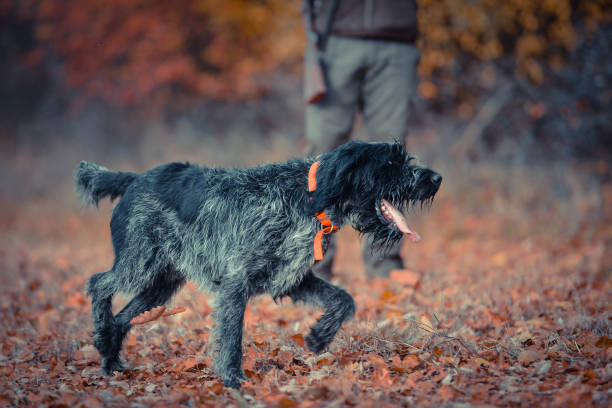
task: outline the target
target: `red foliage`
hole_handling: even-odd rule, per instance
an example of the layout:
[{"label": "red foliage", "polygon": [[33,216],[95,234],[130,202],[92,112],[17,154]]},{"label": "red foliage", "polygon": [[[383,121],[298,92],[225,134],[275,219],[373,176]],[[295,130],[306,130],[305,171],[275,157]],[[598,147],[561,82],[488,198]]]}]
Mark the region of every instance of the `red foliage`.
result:
[{"label": "red foliage", "polygon": [[21,17],[34,23],[37,46],[30,51],[26,59],[31,64],[38,63],[46,52],[53,51],[65,60],[64,67],[69,84],[84,91],[87,97],[98,98],[123,106],[141,103],[181,103],[174,99],[178,96],[201,96],[233,99],[253,96],[266,89],[266,82],[260,79],[281,65],[290,67],[299,61],[303,45],[303,31],[299,24],[299,1],[269,0],[263,3],[244,0],[219,1],[201,0],[157,1],[144,0],[82,1],[45,0],[38,2],[13,2]]}]

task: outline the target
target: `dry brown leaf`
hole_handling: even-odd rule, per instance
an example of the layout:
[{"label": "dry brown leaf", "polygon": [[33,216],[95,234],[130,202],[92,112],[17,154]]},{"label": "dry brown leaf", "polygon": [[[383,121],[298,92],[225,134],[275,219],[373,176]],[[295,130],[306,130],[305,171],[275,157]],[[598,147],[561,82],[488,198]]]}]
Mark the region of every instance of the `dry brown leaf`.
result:
[{"label": "dry brown leaf", "polygon": [[413,271],[406,269],[395,269],[390,271],[389,277],[394,283],[406,285],[416,289],[420,286],[421,275]]},{"label": "dry brown leaf", "polygon": [[154,308],[139,315],[133,318],[130,322],[130,324],[135,325],[143,324],[149,322],[156,320],[164,313],[166,307],[162,305]]},{"label": "dry brown leaf", "polygon": [[170,309],[166,311],[163,313],[163,317],[167,317],[173,315],[185,312],[187,308],[183,307],[175,307],[177,308]]},{"label": "dry brown leaf", "polygon": [[523,350],[518,356],[518,361],[520,364],[527,365],[534,361],[541,359],[541,355],[538,353],[534,351],[530,350]]},{"label": "dry brown leaf", "polygon": [[418,358],[417,355],[412,354],[404,357],[402,361],[402,366],[407,370],[411,370],[417,367],[421,364],[421,362]]},{"label": "dry brown leaf", "polygon": [[90,345],[86,345],[79,350],[84,360],[95,361],[99,360],[99,354],[97,350],[94,346]]},{"label": "dry brown leaf", "polygon": [[303,335],[300,333],[299,333],[292,336],[291,337],[296,344],[303,348],[305,344]]},{"label": "dry brown leaf", "polygon": [[421,324],[425,327],[422,328],[427,331],[435,331],[434,327],[432,323],[426,315],[422,315],[420,319]]},{"label": "dry brown leaf", "polygon": [[296,401],[292,399],[287,397],[283,397],[278,403],[279,407],[284,408],[292,408],[297,407],[300,405]]},{"label": "dry brown leaf", "polygon": [[595,344],[596,347],[607,349],[612,346],[612,339],[611,339],[606,336],[601,336],[597,341]]}]

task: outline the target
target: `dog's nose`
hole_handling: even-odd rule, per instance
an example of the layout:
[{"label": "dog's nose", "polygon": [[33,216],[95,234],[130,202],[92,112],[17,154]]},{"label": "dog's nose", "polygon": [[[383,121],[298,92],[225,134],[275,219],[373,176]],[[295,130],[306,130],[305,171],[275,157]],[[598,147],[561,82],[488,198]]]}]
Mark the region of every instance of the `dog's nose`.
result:
[{"label": "dog's nose", "polygon": [[430,177],[430,180],[432,184],[436,185],[440,185],[442,180],[442,179],[441,175],[437,173],[433,173]]}]

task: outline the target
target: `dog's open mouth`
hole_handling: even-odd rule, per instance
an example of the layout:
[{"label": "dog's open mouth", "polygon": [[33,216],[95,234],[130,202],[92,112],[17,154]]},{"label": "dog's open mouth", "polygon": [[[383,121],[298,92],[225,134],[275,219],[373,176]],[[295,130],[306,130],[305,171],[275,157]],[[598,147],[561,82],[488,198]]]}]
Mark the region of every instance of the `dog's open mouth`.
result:
[{"label": "dog's open mouth", "polygon": [[405,234],[409,235],[411,242],[418,242],[421,238],[418,233],[411,229],[408,225],[405,218],[400,211],[390,204],[387,200],[383,199],[380,204],[380,209],[383,216],[387,221],[394,223],[395,227],[399,230]]}]

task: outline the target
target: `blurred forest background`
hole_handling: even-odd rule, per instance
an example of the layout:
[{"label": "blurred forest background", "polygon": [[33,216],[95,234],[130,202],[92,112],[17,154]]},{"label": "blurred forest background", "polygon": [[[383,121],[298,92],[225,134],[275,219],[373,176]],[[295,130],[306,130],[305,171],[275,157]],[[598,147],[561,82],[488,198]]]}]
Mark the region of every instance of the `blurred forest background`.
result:
[{"label": "blurred forest background", "polygon": [[[324,359],[312,360],[294,330],[304,334],[310,314],[265,300],[255,302],[251,313],[268,319],[247,318],[245,350],[254,366],[247,367],[254,386],[247,399],[290,408],[300,401],[336,400],[339,405],[410,402],[423,406],[451,400],[519,406],[540,405],[610,405],[611,363],[612,129],[612,8],[609,0],[419,0],[420,94],[406,141],[409,150],[445,177],[433,208],[413,221],[424,241],[402,251],[408,272],[365,285],[358,256],[359,242],[353,231],[342,231],[336,279],[357,295],[358,313]],[[127,341],[133,371],[113,382],[98,376],[96,355],[91,348],[89,306],[82,289],[89,275],[108,269],[112,259],[108,227],[111,205],[103,204],[99,212],[81,211],[73,189],[72,173],[79,160],[91,160],[113,169],[139,171],[175,159],[213,166],[245,166],[303,155],[302,55],[305,43],[299,0],[0,0],[0,323],[0,378],[0,404],[125,404],[127,399],[151,406],[160,398],[180,403],[245,402],[219,388],[210,369],[199,348],[210,328],[202,295],[189,286],[176,300],[190,310],[150,331],[135,331]],[[295,389],[281,384],[284,376],[299,381]],[[282,361],[302,362],[288,371]],[[356,137],[364,137],[362,126],[357,126]],[[84,401],[81,393],[95,388]]]},{"label": "blurred forest background", "polygon": [[[301,1],[187,0],[172,2],[142,0],[65,2],[61,0],[1,0],[0,67],[2,99],[0,109],[2,152],[37,154],[29,149],[47,150],[49,144],[79,144],[106,160],[160,131],[167,138],[157,143],[173,145],[183,136],[209,144],[232,136],[265,145],[278,138],[288,140],[288,155],[300,152],[302,132],[301,74],[304,36],[300,13]],[[420,60],[419,110],[415,111],[412,138],[420,146],[424,139],[417,131],[428,128],[436,133],[430,143],[454,147],[454,152],[471,160],[495,157],[505,161],[529,161],[555,158],[563,160],[610,156],[610,59],[610,3],[604,0],[511,0],[500,3],[493,0],[419,0]]]}]

